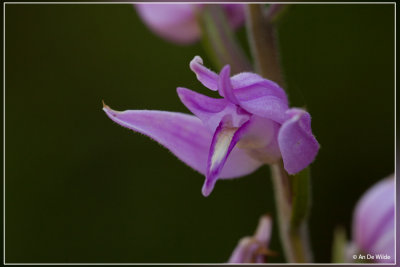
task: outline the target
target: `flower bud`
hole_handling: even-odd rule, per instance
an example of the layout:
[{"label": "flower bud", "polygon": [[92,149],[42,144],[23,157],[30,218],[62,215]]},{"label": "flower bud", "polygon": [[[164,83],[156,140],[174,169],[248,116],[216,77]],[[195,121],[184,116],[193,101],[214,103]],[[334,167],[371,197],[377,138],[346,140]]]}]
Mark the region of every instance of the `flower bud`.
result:
[{"label": "flower bud", "polygon": [[[155,33],[171,42],[182,44],[188,44],[196,42],[201,37],[201,29],[197,17],[197,13],[201,12],[203,8],[204,4],[136,4],[135,6],[139,15],[148,27]],[[240,4],[223,4],[222,6],[232,27],[236,28],[244,23],[244,6]]]}]

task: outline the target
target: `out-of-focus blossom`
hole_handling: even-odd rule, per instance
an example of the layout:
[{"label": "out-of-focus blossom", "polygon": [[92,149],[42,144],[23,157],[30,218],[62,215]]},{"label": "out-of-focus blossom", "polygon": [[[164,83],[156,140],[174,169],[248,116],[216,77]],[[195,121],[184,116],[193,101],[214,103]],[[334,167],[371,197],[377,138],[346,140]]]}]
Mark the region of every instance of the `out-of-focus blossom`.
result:
[{"label": "out-of-focus blossom", "polygon": [[369,254],[374,257],[369,259],[381,263],[387,263],[394,262],[395,252],[395,246],[394,241],[395,237],[394,228],[394,215],[395,217],[394,198],[395,194],[394,177],[392,176],[377,183],[364,194],[357,204],[355,209],[352,228],[353,238],[353,242],[352,251],[357,251],[363,255]]},{"label": "out-of-focus blossom", "polygon": [[[201,35],[201,31],[197,16],[198,13],[202,11],[204,4],[177,4],[134,4],[141,18],[153,32],[172,42],[183,44],[193,43],[199,39]],[[245,16],[244,15],[244,4],[223,4],[222,6],[232,27],[236,28],[243,24]]]},{"label": "out-of-focus blossom", "polygon": [[277,84],[252,73],[240,73],[230,78],[230,68],[227,64],[218,75],[202,65],[202,59],[197,56],[190,62],[190,67],[202,84],[212,90],[217,91],[222,98],[217,99],[205,96],[184,88],[177,88],[178,95],[184,104],[195,116],[172,112],[137,110],[130,110],[122,112],[115,111],[106,106],[103,111],[114,121],[123,126],[147,135],[166,147],[180,159],[199,172],[206,175],[206,179],[202,189],[203,196],[208,196],[219,178],[231,178],[238,177],[251,173],[263,164],[271,164],[282,158],[286,171],[290,174],[295,174],[309,165],[314,159],[319,149],[319,145],[311,131],[311,116],[304,110],[296,108],[289,109],[286,94]]},{"label": "out-of-focus blossom", "polygon": [[269,216],[266,215],[261,217],[256,231],[253,237],[245,237],[241,239],[238,243],[231,256],[228,262],[231,263],[265,263],[268,255],[274,254],[273,252],[269,251],[268,246],[270,241],[271,235],[272,221]]}]

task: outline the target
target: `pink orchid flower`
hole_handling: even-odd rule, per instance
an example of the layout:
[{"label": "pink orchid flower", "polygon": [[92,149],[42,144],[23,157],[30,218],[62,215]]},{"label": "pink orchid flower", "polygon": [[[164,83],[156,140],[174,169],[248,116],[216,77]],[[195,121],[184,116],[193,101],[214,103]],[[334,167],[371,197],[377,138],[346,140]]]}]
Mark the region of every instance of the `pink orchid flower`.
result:
[{"label": "pink orchid flower", "polygon": [[176,89],[183,104],[196,116],[173,112],[140,110],[115,111],[104,105],[103,109],[110,118],[117,123],[134,131],[142,133],[152,138],[164,146],[185,163],[206,176],[202,190],[203,196],[208,196],[212,191],[217,180],[244,176],[254,171],[262,165],[275,163],[282,158],[286,171],[290,174],[295,174],[309,165],[314,159],[319,149],[319,145],[311,130],[311,117],[305,110],[296,108],[289,109],[286,94],[277,84],[256,74],[246,72],[230,77],[230,68],[227,64],[221,71],[219,75],[203,66],[201,57],[197,56],[190,62],[190,67],[202,84],[213,91],[217,91],[222,98],[212,98],[181,87]]}]

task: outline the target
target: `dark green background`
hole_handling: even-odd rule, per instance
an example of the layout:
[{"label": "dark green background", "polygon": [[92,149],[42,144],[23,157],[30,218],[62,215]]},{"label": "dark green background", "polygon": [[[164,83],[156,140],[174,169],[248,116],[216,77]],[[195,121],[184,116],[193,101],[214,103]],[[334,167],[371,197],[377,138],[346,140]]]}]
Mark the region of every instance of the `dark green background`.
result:
[{"label": "dark green background", "polygon": [[[24,5],[6,4],[6,41],[6,93],[6,262],[225,262],[240,238],[253,233],[260,215],[268,212],[274,214],[273,194],[267,165],[245,178],[229,181],[220,181],[209,198],[201,196],[201,188],[204,178],[179,161],[168,151],[149,139],[119,126],[106,117],[102,110],[101,99],[117,110],[132,109],[151,109],[188,112],[176,96],[176,86],[183,86],[202,92],[206,92],[188,68],[189,61],[196,55],[204,56],[206,65],[211,66],[200,44],[189,46],[175,46],[152,34],[141,22],[131,5]],[[332,233],[335,226],[344,225],[349,233],[353,206],[363,192],[375,182],[394,171],[394,5],[292,5],[278,23],[282,57],[291,105],[307,107],[313,118],[313,131],[321,145],[320,153],[312,165],[313,201],[310,228],[315,257],[318,262],[329,262]],[[275,225],[271,249],[281,253],[270,261],[283,261]],[[246,33],[243,28],[238,35],[244,42]]]}]

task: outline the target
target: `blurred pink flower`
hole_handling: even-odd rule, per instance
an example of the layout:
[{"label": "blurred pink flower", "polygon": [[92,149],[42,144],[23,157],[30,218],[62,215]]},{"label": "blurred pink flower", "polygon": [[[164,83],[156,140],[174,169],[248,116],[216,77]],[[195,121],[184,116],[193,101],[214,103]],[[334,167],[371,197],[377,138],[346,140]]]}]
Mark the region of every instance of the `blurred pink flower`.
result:
[{"label": "blurred pink flower", "polygon": [[[176,4],[134,4],[139,15],[146,24],[153,32],[170,41],[181,44],[189,44],[195,42],[200,38],[201,32],[197,17],[197,13],[201,12],[205,4]],[[243,24],[245,16],[244,15],[244,4],[222,4],[230,23],[232,27],[236,28]]]},{"label": "blurred pink flower", "polygon": [[352,230],[353,234],[353,239],[355,250],[370,254],[374,257],[374,262],[387,263],[394,262],[395,251],[394,238],[395,238],[394,219],[395,214],[394,201],[395,192],[394,189],[394,177],[392,176],[377,183],[364,194],[357,204],[354,214]]},{"label": "blurred pink flower", "polygon": [[234,250],[228,262],[231,263],[265,263],[267,255],[273,254],[274,253],[268,250],[268,245],[270,241],[271,235],[272,221],[269,216],[266,215],[261,217],[255,234],[251,237],[245,237],[239,240],[237,247]]}]

